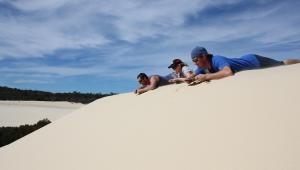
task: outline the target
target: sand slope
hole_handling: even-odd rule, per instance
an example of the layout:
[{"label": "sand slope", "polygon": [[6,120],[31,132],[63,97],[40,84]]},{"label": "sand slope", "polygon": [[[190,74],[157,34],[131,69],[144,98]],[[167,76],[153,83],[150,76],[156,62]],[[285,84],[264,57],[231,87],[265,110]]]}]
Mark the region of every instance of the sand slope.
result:
[{"label": "sand slope", "polygon": [[104,98],[87,105],[40,130],[12,144],[0,149],[0,164],[2,170],[81,170],[85,169],[90,170],[195,170],[201,169],[206,170],[294,170],[300,169],[300,81],[300,65],[294,65],[261,70],[242,72],[232,77],[193,87],[188,87],[184,84],[163,87],[140,96],[132,94],[125,94]]}]

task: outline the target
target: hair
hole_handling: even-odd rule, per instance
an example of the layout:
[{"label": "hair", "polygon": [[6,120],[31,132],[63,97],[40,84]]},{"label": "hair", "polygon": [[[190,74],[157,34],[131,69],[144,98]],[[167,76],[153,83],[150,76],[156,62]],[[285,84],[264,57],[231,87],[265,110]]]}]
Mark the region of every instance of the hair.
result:
[{"label": "hair", "polygon": [[183,63],[178,64],[173,66],[172,69],[176,69],[176,68],[179,64],[181,67],[181,68],[185,66],[189,66],[187,64],[183,62]]},{"label": "hair", "polygon": [[139,73],[137,77],[137,79],[142,78],[140,79],[144,78],[149,79],[147,75],[144,73]]},{"label": "hair", "polygon": [[206,57],[211,63],[211,60],[213,56],[214,55],[209,53],[207,54],[203,54],[197,57]]},{"label": "hair", "polygon": [[213,56],[213,55],[209,53],[208,55],[207,53],[207,56],[210,60]]},{"label": "hair", "polygon": [[187,64],[183,62],[184,63],[180,63],[181,68],[182,67],[187,66],[189,65]]}]

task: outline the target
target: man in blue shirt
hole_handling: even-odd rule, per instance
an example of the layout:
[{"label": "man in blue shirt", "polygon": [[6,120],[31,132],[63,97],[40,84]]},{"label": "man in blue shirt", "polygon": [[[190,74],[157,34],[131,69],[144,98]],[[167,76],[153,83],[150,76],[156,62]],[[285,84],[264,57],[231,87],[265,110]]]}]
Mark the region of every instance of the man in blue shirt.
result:
[{"label": "man in blue shirt", "polygon": [[257,55],[258,54],[250,54],[243,56],[239,58],[229,58],[222,56],[209,54],[204,47],[195,47],[191,53],[191,57],[193,61],[198,68],[195,71],[195,77],[192,79],[200,82],[212,80],[219,79],[230,76],[239,71],[271,67],[276,66],[292,64],[300,63],[300,60],[294,59],[288,59],[283,61],[279,61],[269,58]]}]

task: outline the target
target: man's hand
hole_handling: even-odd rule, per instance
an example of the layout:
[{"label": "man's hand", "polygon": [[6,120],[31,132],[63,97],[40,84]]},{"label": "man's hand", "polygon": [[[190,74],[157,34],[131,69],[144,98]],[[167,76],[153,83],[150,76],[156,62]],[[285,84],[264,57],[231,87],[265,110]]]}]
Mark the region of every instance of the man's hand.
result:
[{"label": "man's hand", "polygon": [[195,82],[195,77],[194,76],[192,77],[188,78],[184,81],[189,84],[193,82],[194,80]]},{"label": "man's hand", "polygon": [[145,92],[146,91],[142,89],[138,89],[134,92],[139,95]]},{"label": "man's hand", "polygon": [[202,82],[206,81],[207,80],[206,75],[207,74],[202,74],[195,76],[195,81]]}]

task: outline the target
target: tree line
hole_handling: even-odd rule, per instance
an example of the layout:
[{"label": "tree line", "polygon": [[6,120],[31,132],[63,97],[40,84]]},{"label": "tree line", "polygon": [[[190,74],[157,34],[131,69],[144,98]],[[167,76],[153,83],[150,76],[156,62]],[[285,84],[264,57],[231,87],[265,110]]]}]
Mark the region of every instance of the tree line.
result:
[{"label": "tree line", "polygon": [[100,93],[82,93],[74,91],[75,92],[67,93],[55,93],[42,91],[34,90],[23,90],[15,88],[3,87],[0,86],[0,100],[13,100],[34,101],[65,101],[79,103],[87,104],[101,98],[117,94],[115,93],[104,94]]},{"label": "tree line", "polygon": [[50,123],[51,123],[51,121],[47,119],[44,119],[39,121],[35,124],[31,125],[22,125],[18,127],[0,127],[0,147],[7,145],[25,136],[34,131],[39,129],[44,126]]}]

